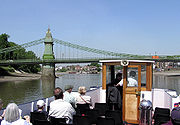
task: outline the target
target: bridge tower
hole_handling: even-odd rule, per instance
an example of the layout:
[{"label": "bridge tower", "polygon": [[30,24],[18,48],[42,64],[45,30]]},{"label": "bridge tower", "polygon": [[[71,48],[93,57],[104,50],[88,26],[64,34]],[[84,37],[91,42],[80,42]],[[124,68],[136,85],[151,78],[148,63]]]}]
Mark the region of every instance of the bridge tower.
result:
[{"label": "bridge tower", "polygon": [[[53,40],[49,27],[48,30],[46,33],[45,40],[44,39],[45,48],[43,56],[43,61],[46,62],[46,60],[53,60],[55,59],[53,49]],[[53,63],[43,63],[42,68],[42,76],[45,77],[50,77],[54,78],[55,76],[55,64]]]}]

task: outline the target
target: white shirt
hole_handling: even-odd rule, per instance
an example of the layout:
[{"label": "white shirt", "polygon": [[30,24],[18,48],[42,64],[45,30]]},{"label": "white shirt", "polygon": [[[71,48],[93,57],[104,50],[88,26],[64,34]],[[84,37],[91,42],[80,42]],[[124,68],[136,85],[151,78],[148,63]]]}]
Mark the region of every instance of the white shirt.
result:
[{"label": "white shirt", "polygon": [[[127,83],[128,81],[127,86],[133,87],[137,87],[138,86],[138,82],[134,79],[135,78],[129,77],[127,81]],[[119,86],[123,86],[123,79],[116,85]]]},{"label": "white shirt", "polygon": [[133,87],[137,87],[138,86],[138,82],[133,78],[129,77],[131,78],[128,78],[128,82],[127,86]]},{"label": "white shirt", "polygon": [[76,100],[77,104],[82,104],[89,103],[91,106],[91,97],[89,96],[84,95],[80,95],[76,97]]},{"label": "white shirt", "polygon": [[65,101],[61,99],[59,99],[52,101],[50,104],[49,116],[51,116],[57,118],[67,118],[68,120],[66,122],[67,124],[72,123],[73,119],[73,115],[75,115],[75,113],[76,113],[74,109],[70,103],[66,102]]},{"label": "white shirt", "polygon": [[26,120],[22,119],[19,119],[15,121],[11,123],[10,123],[5,120],[2,120],[1,125],[29,125],[29,124]]},{"label": "white shirt", "polygon": [[73,97],[72,93],[70,93],[66,91],[65,90],[63,100],[70,103],[72,106],[75,106],[76,102],[76,100],[74,96]]}]

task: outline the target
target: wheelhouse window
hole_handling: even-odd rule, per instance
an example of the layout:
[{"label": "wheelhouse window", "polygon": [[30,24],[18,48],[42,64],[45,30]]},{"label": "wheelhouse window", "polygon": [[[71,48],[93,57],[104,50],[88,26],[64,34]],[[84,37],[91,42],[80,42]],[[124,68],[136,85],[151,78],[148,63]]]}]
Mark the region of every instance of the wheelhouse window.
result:
[{"label": "wheelhouse window", "polygon": [[141,65],[141,87],[146,87],[146,65]]},{"label": "wheelhouse window", "polygon": [[127,86],[130,87],[137,87],[138,85],[138,67],[128,67],[128,71],[127,74],[128,72],[127,77]]}]

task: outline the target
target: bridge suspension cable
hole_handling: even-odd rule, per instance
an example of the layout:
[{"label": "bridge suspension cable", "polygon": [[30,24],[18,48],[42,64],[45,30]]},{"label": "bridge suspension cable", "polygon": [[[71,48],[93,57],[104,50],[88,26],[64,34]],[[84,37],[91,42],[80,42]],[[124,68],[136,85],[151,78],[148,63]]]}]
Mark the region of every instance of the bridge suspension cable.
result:
[{"label": "bridge suspension cable", "polygon": [[23,48],[31,47],[32,46],[40,44],[44,42],[44,38],[42,39],[41,39],[30,42],[19,45],[6,48],[2,49],[0,49],[0,53],[10,52],[13,51]]},{"label": "bridge suspension cable", "polygon": [[[129,59],[151,59],[151,56],[143,55],[138,55],[122,53],[118,53],[102,50],[91,48],[75,44],[73,44],[69,42],[67,42],[53,38],[54,43],[56,43],[56,53],[56,57],[64,58],[68,58],[67,56],[71,57],[71,58],[76,56],[76,58],[81,57],[83,57],[84,53],[85,52],[89,52],[87,54],[88,56],[93,55],[94,58],[96,56],[93,54],[98,54],[102,56],[103,58],[107,58],[111,57],[115,58],[119,58],[124,59],[122,58]],[[27,48],[44,43],[45,38],[41,38],[43,39],[36,40],[26,43],[19,45],[14,46],[2,49],[0,49],[0,53],[5,53],[5,54],[12,51],[18,50],[24,48],[26,49]],[[179,55],[173,55],[175,56],[158,56],[162,59],[170,58],[172,57],[172,59],[179,59],[180,57]],[[57,46],[59,45],[63,45],[64,47],[64,53],[62,46]],[[36,51],[39,50],[38,48]],[[72,48],[72,50],[69,49]],[[61,51],[59,52],[57,52],[57,51]],[[84,52],[80,52],[81,51],[82,51]],[[69,48],[66,48],[67,47]]]},{"label": "bridge suspension cable", "polygon": [[65,46],[73,48],[80,50],[81,50],[94,53],[105,55],[116,57],[120,57],[121,58],[125,57],[128,58],[126,57],[131,58],[135,56],[139,56],[138,55],[128,54],[122,53],[118,53],[102,50],[96,49],[82,46],[75,44],[74,44],[60,40],[56,39],[54,39],[52,40],[56,43],[58,43]]},{"label": "bridge suspension cable", "polygon": [[[136,55],[132,54],[118,53],[102,50],[91,48],[74,44],[53,38],[53,40],[56,46],[56,53],[55,51],[56,56],[56,60],[62,60],[62,59],[66,60],[66,59],[70,60],[83,59],[90,59],[88,58],[89,56],[92,60],[95,59],[95,60],[102,59],[117,59],[115,58],[122,59],[152,59],[151,56],[143,55]],[[9,52],[22,49],[31,49],[34,51],[32,52],[37,51],[39,52],[36,52],[36,55],[39,55],[39,58],[36,59],[41,60],[42,55],[41,54],[39,51],[44,51],[43,50],[43,46],[39,45],[42,44],[43,44],[45,39],[46,38],[41,38],[43,39],[36,40],[26,43],[19,45],[14,46],[2,49],[0,49],[0,54],[3,53],[4,53],[5,57],[8,57],[8,59],[12,59],[11,57],[11,53],[9,53]],[[177,60],[177,62],[180,58],[180,55],[168,56],[169,55],[165,56],[159,56],[160,61],[161,60],[165,59],[164,60],[168,59]],[[19,55],[23,55],[23,53],[12,53],[15,54],[17,58],[15,58],[16,60],[20,59],[24,59],[23,58],[19,58]],[[40,46],[38,48],[36,45],[38,45]],[[96,56],[97,54],[97,58]],[[43,52],[42,53],[43,55]],[[14,58],[13,59],[14,61]]]}]

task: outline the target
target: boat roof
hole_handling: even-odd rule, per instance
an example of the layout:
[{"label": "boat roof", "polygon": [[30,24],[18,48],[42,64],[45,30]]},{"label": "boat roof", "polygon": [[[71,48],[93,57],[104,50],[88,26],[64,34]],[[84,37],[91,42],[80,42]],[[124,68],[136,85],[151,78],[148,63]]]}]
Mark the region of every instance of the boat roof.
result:
[{"label": "boat roof", "polygon": [[100,60],[98,61],[102,63],[111,62],[120,62],[125,61],[132,62],[136,62],[139,63],[137,62],[142,63],[154,63],[156,61],[146,60]]}]

